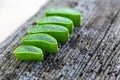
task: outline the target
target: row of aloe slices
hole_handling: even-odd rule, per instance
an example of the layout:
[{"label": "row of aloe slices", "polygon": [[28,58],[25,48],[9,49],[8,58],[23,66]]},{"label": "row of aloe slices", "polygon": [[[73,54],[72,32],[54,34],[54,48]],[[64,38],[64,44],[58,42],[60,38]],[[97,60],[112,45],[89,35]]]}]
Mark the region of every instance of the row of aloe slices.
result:
[{"label": "row of aloe slices", "polygon": [[58,42],[65,42],[69,40],[69,33],[70,35],[73,31],[74,27],[74,25],[79,26],[83,23],[82,22],[81,13],[79,11],[69,8],[63,7],[59,7],[57,8],[53,8],[47,9],[45,12],[45,16],[47,16],[36,21],[37,25],[28,30],[28,35],[24,36],[22,39],[22,44],[24,44],[20,46],[15,49],[13,53],[14,53],[18,60],[42,60],[40,61],[44,60],[43,50],[44,51],[52,53],[57,53],[59,50],[57,41]]}]

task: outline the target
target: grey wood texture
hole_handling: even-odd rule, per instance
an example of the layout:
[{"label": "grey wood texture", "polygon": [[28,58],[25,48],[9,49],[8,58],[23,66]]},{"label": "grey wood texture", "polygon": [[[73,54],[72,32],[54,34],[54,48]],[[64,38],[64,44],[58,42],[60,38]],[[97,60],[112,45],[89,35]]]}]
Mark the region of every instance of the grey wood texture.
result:
[{"label": "grey wood texture", "polygon": [[[3,42],[0,46],[0,80],[120,80],[120,0],[50,0],[47,4],[40,9],[36,14],[21,26]],[[35,25],[35,21],[40,18],[44,16],[44,10],[51,7],[55,7],[57,6],[66,6],[74,8],[80,11],[83,15],[83,25],[80,27],[75,27],[74,32],[70,37],[69,41],[65,43],[59,43],[59,45],[60,51],[56,54],[52,54],[46,53],[45,56],[45,61],[41,62],[35,61],[18,61],[13,54],[13,50],[18,46],[21,45],[21,40],[23,36],[27,34],[28,29]]]}]

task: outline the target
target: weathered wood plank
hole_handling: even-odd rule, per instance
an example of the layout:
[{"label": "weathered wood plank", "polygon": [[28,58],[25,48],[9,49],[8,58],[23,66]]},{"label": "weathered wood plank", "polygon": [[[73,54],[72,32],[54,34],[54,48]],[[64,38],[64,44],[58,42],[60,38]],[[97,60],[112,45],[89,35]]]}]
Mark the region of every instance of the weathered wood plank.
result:
[{"label": "weathered wood plank", "polygon": [[[118,0],[103,0],[105,1],[99,0],[52,0],[47,4],[33,17],[24,24],[13,34],[8,39],[8,41],[6,41],[2,44],[0,46],[0,57],[0,79],[3,80],[12,80],[16,79],[25,80],[36,80],[43,79],[48,80],[55,79],[61,80],[65,79],[70,80],[95,80],[93,79],[102,80],[106,79],[111,80],[120,79],[120,44],[120,6],[119,8],[120,1]],[[16,60],[12,52],[17,46],[21,44],[21,38],[26,34],[28,29],[32,26],[35,21],[43,16],[43,12],[46,8],[50,7],[54,7],[52,6],[67,6],[75,8],[79,10],[83,13],[83,23],[82,27],[76,27],[74,31],[75,31],[75,33],[71,35],[71,39],[67,42],[64,44],[60,44],[60,49],[59,53],[55,55],[51,55],[47,53],[46,52],[46,56],[45,61],[41,62],[31,61],[20,61]]]}]

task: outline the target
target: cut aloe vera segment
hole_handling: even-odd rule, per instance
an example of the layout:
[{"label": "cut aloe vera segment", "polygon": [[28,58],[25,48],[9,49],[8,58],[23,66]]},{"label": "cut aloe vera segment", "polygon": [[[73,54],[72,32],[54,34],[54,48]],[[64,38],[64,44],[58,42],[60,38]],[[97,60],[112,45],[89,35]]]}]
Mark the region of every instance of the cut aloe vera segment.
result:
[{"label": "cut aloe vera segment", "polygon": [[43,60],[43,53],[41,49],[34,46],[28,45],[23,45],[18,47],[14,50],[13,54],[14,53],[18,60]]},{"label": "cut aloe vera segment", "polygon": [[45,11],[45,15],[48,16],[61,16],[66,17],[72,20],[74,24],[75,25],[79,26],[82,25],[82,16],[80,12],[80,11],[70,8],[64,7],[58,7],[56,8],[50,8]]},{"label": "cut aloe vera segment", "polygon": [[56,24],[64,26],[67,28],[68,28],[70,34],[71,32],[72,34],[74,27],[72,20],[71,20],[68,18],[57,16],[50,16],[48,17],[42,18],[38,20],[37,19],[37,23],[38,25],[49,24]]},{"label": "cut aloe vera segment", "polygon": [[37,34],[30,34],[23,37],[22,42],[24,45],[32,45],[40,48],[45,51],[54,53],[58,52],[59,48],[58,50],[57,40],[53,37],[47,34],[41,33]]},{"label": "cut aloe vera segment", "polygon": [[38,25],[32,28],[28,31],[29,34],[33,34],[44,33],[48,34],[52,36],[58,41],[64,42],[68,41],[69,37],[69,32],[67,28],[63,26],[59,25],[47,24],[43,25]]}]

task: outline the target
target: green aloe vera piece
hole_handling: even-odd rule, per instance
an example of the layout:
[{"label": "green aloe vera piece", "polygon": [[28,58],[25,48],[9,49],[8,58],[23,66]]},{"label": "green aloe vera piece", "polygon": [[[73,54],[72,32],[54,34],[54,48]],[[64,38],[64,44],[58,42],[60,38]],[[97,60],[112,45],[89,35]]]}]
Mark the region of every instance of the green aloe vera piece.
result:
[{"label": "green aloe vera piece", "polygon": [[43,53],[41,49],[34,46],[28,45],[24,45],[17,47],[13,52],[19,61],[20,60],[43,60]]},{"label": "green aloe vera piece", "polygon": [[70,8],[64,7],[57,7],[55,8],[50,8],[45,11],[45,15],[48,16],[61,16],[66,17],[72,20],[74,24],[74,25],[78,26],[82,25],[82,16],[80,12],[80,11]]},{"label": "green aloe vera piece", "polygon": [[44,33],[48,34],[54,37],[54,39],[55,37],[57,41],[65,42],[68,41],[69,37],[69,32],[67,28],[61,25],[50,24],[46,24],[44,25],[38,25],[32,28],[28,31],[29,34],[33,34]]},{"label": "green aloe vera piece", "polygon": [[59,48],[58,50],[57,40],[53,37],[47,34],[41,33],[37,34],[30,34],[23,37],[22,42],[24,45],[32,45],[40,48],[45,51],[54,53],[58,52]]},{"label": "green aloe vera piece", "polygon": [[71,33],[73,32],[74,26],[72,20],[71,20],[68,18],[57,16],[48,16],[50,17],[45,17],[38,20],[37,19],[37,23],[38,25],[49,24],[56,24],[64,26],[67,28],[68,28],[70,34]]}]

